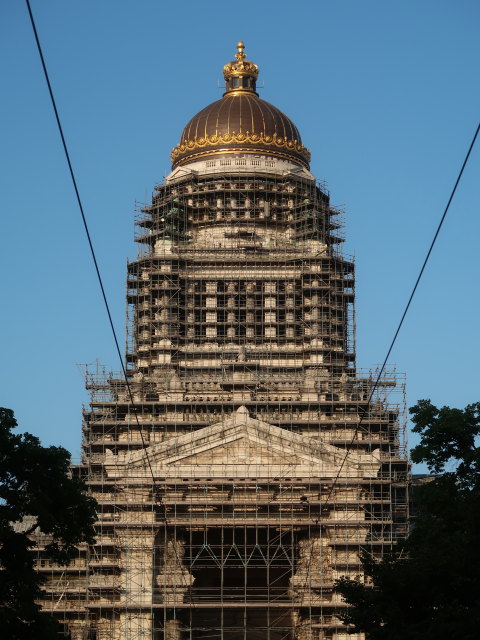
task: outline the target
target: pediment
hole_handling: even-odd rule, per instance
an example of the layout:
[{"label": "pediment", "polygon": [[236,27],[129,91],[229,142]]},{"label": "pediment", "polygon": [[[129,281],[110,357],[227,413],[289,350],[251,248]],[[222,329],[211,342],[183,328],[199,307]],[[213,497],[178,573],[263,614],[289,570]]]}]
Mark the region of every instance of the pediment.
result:
[{"label": "pediment", "polygon": [[197,454],[183,458],[182,464],[206,465],[225,464],[275,464],[279,465],[286,464],[299,464],[301,461],[300,457],[292,452],[281,452],[275,451],[248,438],[248,434],[244,434],[228,444],[215,446]]},{"label": "pediment", "polygon": [[233,416],[194,432],[177,436],[139,451],[131,452],[124,455],[106,455],[105,468],[109,477],[149,475],[151,467],[157,477],[175,476],[198,477],[220,476],[255,477],[287,476],[328,477],[335,474],[343,463],[342,475],[355,477],[376,475],[379,467],[379,459],[375,454],[361,455],[351,452],[344,463],[345,452],[317,438],[306,437],[253,418],[248,413],[245,407],[241,407]]}]

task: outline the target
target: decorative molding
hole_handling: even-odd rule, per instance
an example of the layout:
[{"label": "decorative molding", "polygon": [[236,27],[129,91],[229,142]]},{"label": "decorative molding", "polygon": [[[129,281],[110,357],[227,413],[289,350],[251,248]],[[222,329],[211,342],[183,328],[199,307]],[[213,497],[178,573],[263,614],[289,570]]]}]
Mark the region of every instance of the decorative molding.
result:
[{"label": "decorative molding", "polygon": [[146,449],[117,455],[108,451],[104,462],[108,478],[123,477],[143,477],[153,473],[160,477],[189,475],[194,467],[197,477],[233,475],[236,469],[240,477],[278,476],[283,468],[283,474],[305,477],[320,476],[326,478],[335,477],[339,468],[343,467],[342,478],[375,477],[380,469],[379,451],[375,451],[370,454],[351,452],[346,462],[344,451],[318,438],[305,437],[251,417],[245,407],[240,407],[233,415],[207,427],[152,445]]},{"label": "decorative molding", "polygon": [[300,142],[279,136],[275,135],[265,135],[264,133],[236,132],[234,131],[223,134],[213,135],[197,138],[193,140],[185,140],[172,150],[171,154],[171,158],[173,165],[177,162],[182,159],[186,153],[188,158],[197,153],[203,155],[210,152],[219,152],[219,146],[226,146],[227,148],[233,145],[250,145],[247,147],[240,147],[239,151],[247,149],[251,151],[265,152],[267,148],[272,153],[277,149],[283,151],[287,157],[291,157],[290,153],[295,156],[298,160],[303,161],[307,169],[311,156],[310,151]]}]

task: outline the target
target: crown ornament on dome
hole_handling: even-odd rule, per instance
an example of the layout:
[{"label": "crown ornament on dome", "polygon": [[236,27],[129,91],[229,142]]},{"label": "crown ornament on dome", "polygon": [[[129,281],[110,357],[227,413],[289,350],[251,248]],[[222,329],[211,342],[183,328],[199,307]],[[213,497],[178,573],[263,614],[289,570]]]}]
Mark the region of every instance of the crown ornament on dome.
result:
[{"label": "crown ornament on dome", "polygon": [[223,73],[226,84],[226,94],[235,91],[251,91],[255,92],[256,86],[256,82],[259,72],[258,66],[253,62],[246,60],[245,47],[243,40],[237,43],[237,52],[235,55],[236,60],[228,62],[223,69]]}]

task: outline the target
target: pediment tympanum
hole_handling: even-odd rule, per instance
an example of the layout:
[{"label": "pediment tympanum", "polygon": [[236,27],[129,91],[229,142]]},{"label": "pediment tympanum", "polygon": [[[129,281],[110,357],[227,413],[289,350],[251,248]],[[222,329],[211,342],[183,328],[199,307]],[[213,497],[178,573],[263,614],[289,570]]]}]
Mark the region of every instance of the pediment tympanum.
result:
[{"label": "pediment tympanum", "polygon": [[[109,477],[142,477],[151,475],[151,467],[155,477],[240,477],[270,478],[281,476],[328,478],[336,475],[345,458],[345,451],[318,439],[300,435],[250,417],[246,408],[242,407],[231,417],[194,432],[170,438],[164,442],[152,445],[143,450],[116,455],[108,451],[105,460],[105,468]],[[380,466],[378,453],[360,454],[350,452],[342,468],[341,477],[375,477]]]}]

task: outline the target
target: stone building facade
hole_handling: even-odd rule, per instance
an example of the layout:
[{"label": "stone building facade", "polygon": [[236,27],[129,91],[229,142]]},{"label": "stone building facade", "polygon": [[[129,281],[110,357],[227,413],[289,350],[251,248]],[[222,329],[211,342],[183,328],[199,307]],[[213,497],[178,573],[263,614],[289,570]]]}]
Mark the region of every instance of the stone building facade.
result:
[{"label": "stone building facade", "polygon": [[44,606],[63,622],[74,640],[205,640],[215,638],[223,640],[339,640],[348,636],[337,615],[343,604],[332,588],[336,577],[361,573],[359,554],[363,548],[379,556],[407,529],[407,465],[403,445],[403,388],[391,371],[384,374],[375,389],[376,372],[361,372],[356,368],[354,336],[354,264],[341,252],[341,213],[331,206],[328,191],[309,171],[309,154],[295,125],[279,109],[259,98],[256,89],[258,67],[246,59],[242,42],[234,60],[225,66],[225,96],[202,110],[188,123],[172,156],[172,171],[137,215],[138,257],[128,265],[127,290],[128,315],[127,384],[123,376],[99,369],[86,372],[92,401],[84,414],[84,459],[79,469],[100,505],[96,545],[79,549],[78,558],[68,567],[51,567],[39,557],[39,569],[50,573]]}]

